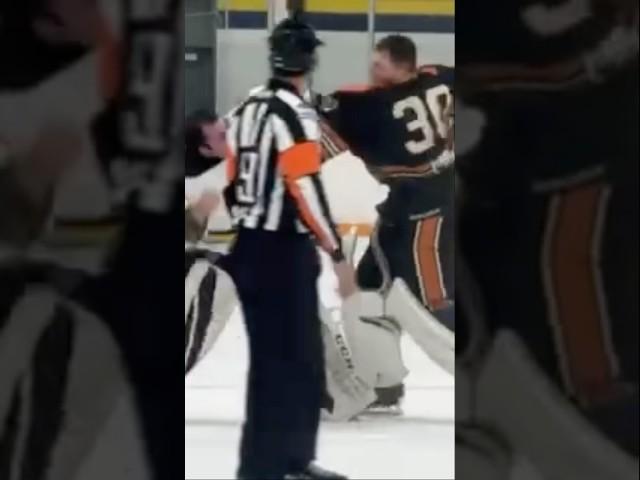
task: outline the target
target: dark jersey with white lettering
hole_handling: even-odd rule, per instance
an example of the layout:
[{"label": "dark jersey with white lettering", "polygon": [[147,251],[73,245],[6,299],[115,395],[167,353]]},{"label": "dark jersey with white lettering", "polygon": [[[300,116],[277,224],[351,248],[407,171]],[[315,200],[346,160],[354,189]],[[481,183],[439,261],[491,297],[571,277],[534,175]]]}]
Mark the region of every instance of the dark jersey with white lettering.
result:
[{"label": "dark jersey with white lettering", "polygon": [[379,167],[399,166],[406,167],[416,167],[423,166],[438,157],[444,150],[447,125],[445,119],[445,112],[450,102],[450,88],[436,76],[428,74],[421,74],[415,78],[405,83],[388,88],[358,88],[339,90],[325,100],[320,107],[330,125],[349,146],[352,152],[363,159],[369,168],[374,171]]},{"label": "dark jersey with white lettering", "polygon": [[566,84],[598,79],[627,61],[637,61],[638,49],[638,2],[631,0],[596,0],[574,1],[542,0],[499,0],[490,11],[473,1],[465,1],[456,18],[456,25],[460,27],[456,39],[456,62],[466,83],[474,83],[473,88],[486,90],[523,89],[540,91],[566,89]]},{"label": "dark jersey with white lettering", "polygon": [[[624,419],[614,429],[596,415],[601,405],[626,402],[623,383],[638,384],[638,366],[637,339],[638,291],[638,256],[638,88],[637,25],[611,20],[624,18],[622,10],[602,12],[576,10],[580,2],[525,2],[545,4],[548,9],[528,10],[522,2],[505,2],[489,15],[502,21],[484,23],[482,13],[469,3],[455,19],[463,26],[456,39],[462,71],[472,88],[457,90],[458,97],[483,112],[484,122],[482,137],[474,149],[457,159],[457,171],[463,194],[457,203],[457,251],[475,278],[475,296],[481,295],[490,331],[511,330],[521,337],[538,363],[611,439],[628,448],[628,437],[633,435],[637,455],[637,429],[632,433]],[[615,2],[584,2],[581,7],[597,5],[602,8]],[[637,2],[619,1],[628,4],[637,11]],[[460,297],[470,293],[459,288]],[[608,424],[616,418],[609,413]]]},{"label": "dark jersey with white lettering", "polygon": [[372,174],[382,182],[390,186],[390,194],[380,212],[388,218],[400,215],[425,213],[440,204],[453,190],[452,164],[453,156],[446,158],[447,139],[451,123],[452,90],[434,70],[421,71],[417,77],[405,83],[386,88],[370,88],[344,89],[320,100],[320,109],[325,119],[323,143],[326,151],[336,153],[346,148],[362,159]]}]

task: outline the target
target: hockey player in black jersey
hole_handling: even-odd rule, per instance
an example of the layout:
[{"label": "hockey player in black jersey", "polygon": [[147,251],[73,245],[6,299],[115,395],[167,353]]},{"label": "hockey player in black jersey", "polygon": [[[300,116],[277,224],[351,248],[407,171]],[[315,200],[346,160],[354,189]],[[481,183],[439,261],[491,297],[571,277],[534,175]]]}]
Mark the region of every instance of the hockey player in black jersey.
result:
[{"label": "hockey player in black jersey", "polygon": [[[439,66],[418,68],[416,47],[412,40],[405,36],[391,35],[381,40],[376,46],[371,67],[372,86],[343,89],[317,100],[326,122],[323,126],[325,151],[330,158],[347,149],[362,159],[372,175],[390,188],[388,197],[378,208],[379,218],[368,249],[358,267],[358,278],[361,288],[389,293],[395,280],[401,279],[419,303],[448,328],[449,332],[442,332],[448,339],[454,329],[453,236],[452,202],[454,186],[452,140],[452,93],[453,69]],[[402,384],[394,387],[378,389],[376,406],[397,407],[403,394]],[[387,319],[393,324],[403,316],[390,314]],[[430,350],[422,341],[423,349]]]},{"label": "hockey player in black jersey", "polygon": [[457,11],[459,68],[466,80],[457,93],[466,108],[457,108],[458,144],[469,147],[458,153],[457,241],[459,354],[456,387],[467,394],[456,399],[468,408],[456,410],[457,477],[476,479],[483,468],[487,478],[503,478],[518,456],[530,458],[540,478],[636,478],[638,469],[638,109],[638,2],[604,0],[559,2],[544,0],[533,2],[502,2],[489,13],[470,1]]}]

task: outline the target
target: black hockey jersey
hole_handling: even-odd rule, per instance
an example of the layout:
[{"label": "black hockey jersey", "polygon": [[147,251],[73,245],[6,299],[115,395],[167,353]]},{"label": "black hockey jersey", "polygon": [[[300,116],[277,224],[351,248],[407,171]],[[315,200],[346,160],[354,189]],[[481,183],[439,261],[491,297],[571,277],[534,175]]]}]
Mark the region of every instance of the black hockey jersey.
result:
[{"label": "black hockey jersey", "polygon": [[455,69],[456,68],[440,64],[434,64],[432,65],[427,65],[421,66],[419,70],[421,74],[426,75],[430,75],[434,77],[438,81],[446,85],[453,91],[455,82]]},{"label": "black hockey jersey", "polygon": [[[464,74],[472,64],[476,73],[483,73],[483,88],[456,92],[466,103],[482,111],[485,125],[475,150],[457,158],[457,173],[465,194],[458,204],[457,243],[460,257],[468,265],[479,289],[470,294],[482,296],[492,331],[508,329],[518,333],[544,369],[555,378],[568,395],[585,405],[601,402],[616,389],[620,380],[637,383],[637,344],[627,339],[637,337],[637,275],[629,274],[637,263],[638,215],[638,90],[637,31],[612,19],[623,12],[608,11],[600,15],[566,10],[579,2],[506,2],[490,11],[468,2],[457,13],[456,22],[462,35],[456,36],[457,58]],[[597,75],[569,83],[588,59],[596,59]],[[537,12],[526,8],[534,3],[551,7]],[[614,3],[631,3],[601,1],[589,2],[603,8]],[[571,321],[580,318],[579,328],[570,329]],[[552,22],[538,22],[543,16],[556,22],[551,30]]]},{"label": "black hockey jersey", "polygon": [[343,89],[321,100],[320,109],[329,125],[346,144],[355,155],[363,159],[368,168],[375,174],[380,173],[384,169],[396,167],[413,169],[418,172],[441,155],[445,148],[448,125],[447,112],[451,104],[451,92],[449,87],[440,77],[429,72],[419,74],[414,80],[388,88],[374,88],[360,87]]},{"label": "black hockey jersey", "polygon": [[362,159],[369,170],[377,179],[390,187],[390,192],[385,203],[378,208],[381,215],[388,220],[423,214],[448,203],[453,192],[453,155],[445,154],[453,114],[452,99],[453,70],[434,67],[423,67],[417,77],[405,83],[388,88],[358,88],[344,89],[320,100],[320,108],[326,122],[323,126],[323,148],[332,156],[347,149]]}]

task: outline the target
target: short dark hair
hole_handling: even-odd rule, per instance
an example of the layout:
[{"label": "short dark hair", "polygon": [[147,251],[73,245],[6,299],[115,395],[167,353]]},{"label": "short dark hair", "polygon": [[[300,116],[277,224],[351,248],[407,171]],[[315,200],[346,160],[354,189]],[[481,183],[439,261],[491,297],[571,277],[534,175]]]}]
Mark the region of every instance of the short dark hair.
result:
[{"label": "short dark hair", "polygon": [[206,109],[198,109],[189,114],[186,118],[186,122],[185,123],[187,128],[196,126],[200,126],[204,124],[210,123],[214,123],[218,120],[218,116],[214,113]]},{"label": "short dark hair", "polygon": [[203,144],[205,139],[202,130],[202,126],[211,123],[215,123],[218,119],[216,114],[207,110],[201,109],[190,114],[185,121],[185,174],[188,176],[196,176],[205,171],[210,167],[209,162],[204,162],[199,153],[199,149]]},{"label": "short dark hair", "polygon": [[394,63],[407,65],[412,69],[417,69],[417,49],[413,40],[407,36],[395,34],[385,37],[377,42],[375,49],[381,52],[387,52]]},{"label": "short dark hair", "polygon": [[187,149],[194,148],[196,149],[201,146],[204,140],[201,128],[204,124],[215,123],[218,119],[216,114],[204,109],[201,109],[191,113],[186,119],[185,124],[185,141]]}]

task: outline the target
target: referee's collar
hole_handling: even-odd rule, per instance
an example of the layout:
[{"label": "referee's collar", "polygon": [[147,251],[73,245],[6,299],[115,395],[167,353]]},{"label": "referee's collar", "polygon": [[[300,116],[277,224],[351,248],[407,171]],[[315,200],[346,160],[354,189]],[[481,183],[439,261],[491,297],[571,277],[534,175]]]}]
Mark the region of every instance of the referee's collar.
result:
[{"label": "referee's collar", "polygon": [[297,96],[302,98],[302,97],[297,88],[292,84],[284,80],[277,78],[271,78],[268,83],[268,88],[271,90],[283,89],[289,91],[293,93]]}]

